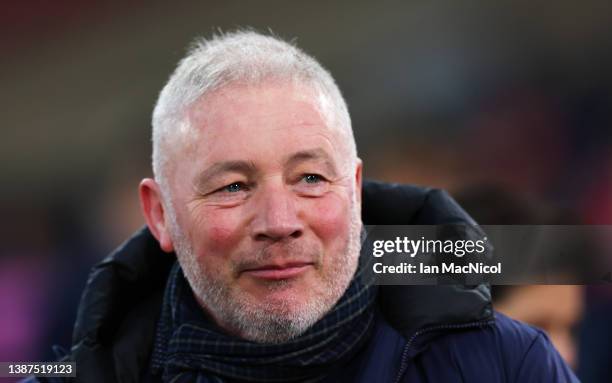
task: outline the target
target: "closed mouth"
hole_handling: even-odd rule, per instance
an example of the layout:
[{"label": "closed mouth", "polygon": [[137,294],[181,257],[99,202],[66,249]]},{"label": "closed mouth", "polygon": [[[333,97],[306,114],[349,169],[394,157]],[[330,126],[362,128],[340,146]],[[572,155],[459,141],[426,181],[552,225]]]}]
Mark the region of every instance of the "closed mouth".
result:
[{"label": "closed mouth", "polygon": [[252,277],[270,280],[282,280],[296,277],[307,271],[312,267],[314,267],[314,263],[310,262],[288,262],[290,263],[276,264],[271,264],[248,268],[241,271],[241,273]]}]

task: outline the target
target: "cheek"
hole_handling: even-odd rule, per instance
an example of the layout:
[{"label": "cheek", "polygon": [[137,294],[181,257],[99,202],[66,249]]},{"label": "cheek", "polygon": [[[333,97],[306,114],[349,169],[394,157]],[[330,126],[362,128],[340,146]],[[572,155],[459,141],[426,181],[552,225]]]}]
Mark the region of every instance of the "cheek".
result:
[{"label": "cheek", "polygon": [[315,232],[317,236],[327,243],[347,238],[350,226],[350,203],[345,199],[335,194],[331,194],[319,199],[313,200],[312,206],[309,207],[308,221],[311,227]]},{"label": "cheek", "polygon": [[192,243],[196,245],[196,252],[199,257],[203,257],[220,256],[225,257],[225,255],[231,253],[233,249],[237,247],[240,241],[243,226],[239,218],[227,212],[212,211],[203,213],[191,232]]}]

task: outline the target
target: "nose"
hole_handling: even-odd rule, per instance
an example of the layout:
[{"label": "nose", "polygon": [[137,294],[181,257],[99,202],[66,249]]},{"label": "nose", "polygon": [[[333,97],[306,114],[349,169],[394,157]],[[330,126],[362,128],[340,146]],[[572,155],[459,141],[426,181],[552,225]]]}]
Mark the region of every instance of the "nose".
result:
[{"label": "nose", "polygon": [[282,186],[270,187],[260,190],[261,195],[259,197],[256,206],[255,218],[253,222],[253,236],[256,241],[269,241],[273,242],[280,241],[290,238],[299,238],[303,233],[303,223],[298,214],[297,204],[291,192]]}]

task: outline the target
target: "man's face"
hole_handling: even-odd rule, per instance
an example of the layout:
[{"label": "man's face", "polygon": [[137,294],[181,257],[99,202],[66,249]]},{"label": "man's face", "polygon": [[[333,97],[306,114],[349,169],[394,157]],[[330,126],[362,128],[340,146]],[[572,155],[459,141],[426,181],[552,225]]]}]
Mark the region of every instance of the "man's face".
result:
[{"label": "man's face", "polygon": [[266,342],[281,342],[300,334],[329,311],[345,291],[355,271],[359,252],[361,165],[350,158],[345,136],[337,127],[329,127],[317,108],[315,94],[308,88],[281,82],[271,82],[258,86],[228,85],[198,101],[189,111],[191,131],[184,137],[182,150],[172,155],[173,167],[169,179],[175,217],[171,237],[181,265],[198,301],[220,326],[235,334],[251,340]]}]

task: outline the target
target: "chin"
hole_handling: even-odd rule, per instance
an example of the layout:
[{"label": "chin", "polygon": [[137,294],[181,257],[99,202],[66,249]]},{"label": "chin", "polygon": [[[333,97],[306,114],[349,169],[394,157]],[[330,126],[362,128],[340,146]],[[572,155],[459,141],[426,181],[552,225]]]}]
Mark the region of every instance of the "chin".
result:
[{"label": "chin", "polygon": [[[282,343],[301,335],[325,315],[329,310],[329,302],[323,302],[315,296],[296,296],[296,291],[284,292],[292,295],[285,298],[277,297],[271,297],[263,301],[249,302],[244,302],[243,309],[239,318],[235,318],[237,323],[240,328],[239,332],[243,338],[260,343]],[[303,294],[303,290],[299,293]]]}]

